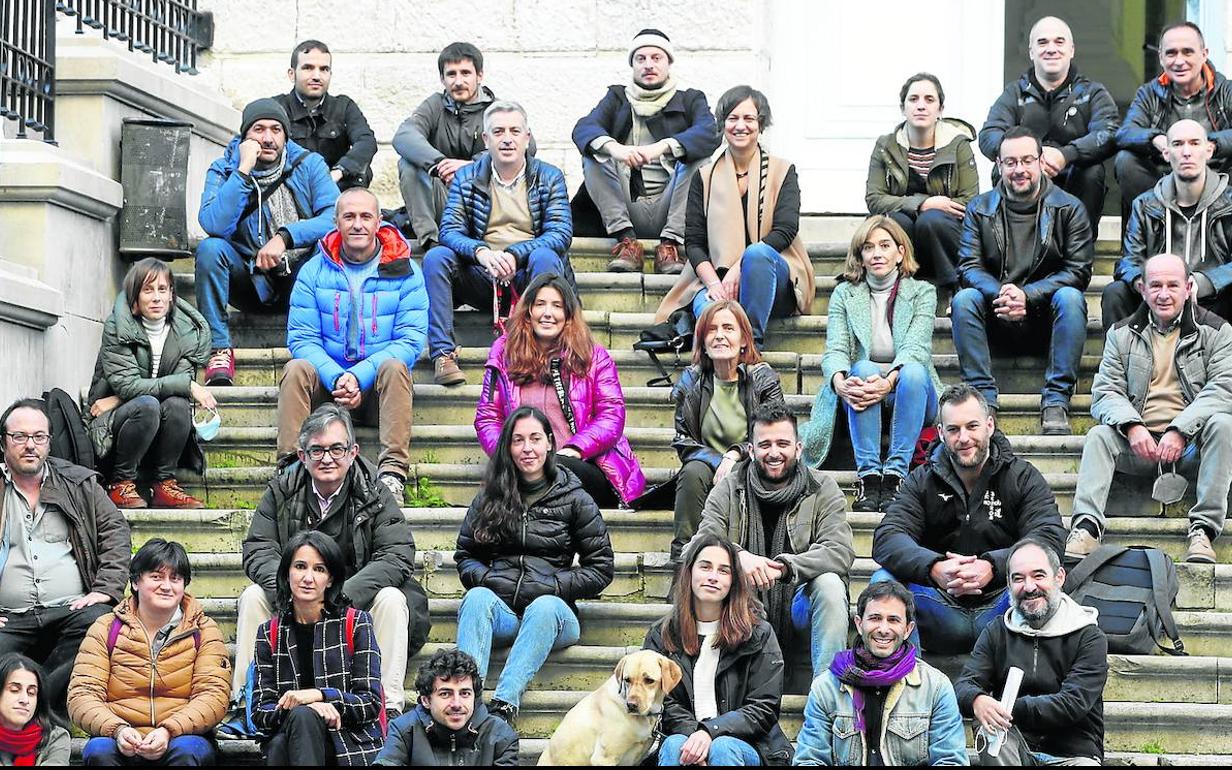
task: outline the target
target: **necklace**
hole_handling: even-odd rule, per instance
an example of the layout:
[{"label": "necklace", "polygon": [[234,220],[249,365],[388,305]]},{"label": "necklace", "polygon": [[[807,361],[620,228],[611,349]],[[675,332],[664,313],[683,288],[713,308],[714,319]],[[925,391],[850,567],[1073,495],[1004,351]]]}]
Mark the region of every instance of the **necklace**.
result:
[{"label": "necklace", "polygon": [[742,179],[748,177],[749,173],[750,172],[746,171],[742,173],[737,173],[736,176],[737,179]]}]

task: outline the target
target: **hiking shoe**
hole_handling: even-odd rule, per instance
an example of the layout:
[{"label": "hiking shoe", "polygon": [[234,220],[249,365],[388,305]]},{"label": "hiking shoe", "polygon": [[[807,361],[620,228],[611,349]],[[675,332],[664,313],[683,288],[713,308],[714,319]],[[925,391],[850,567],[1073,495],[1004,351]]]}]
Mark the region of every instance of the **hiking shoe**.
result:
[{"label": "hiking shoe", "polygon": [[1211,540],[1204,530],[1196,529],[1189,534],[1187,550],[1184,561],[1192,563],[1203,563],[1212,564],[1216,563],[1216,555],[1211,544]]},{"label": "hiking shoe", "polygon": [[885,474],[881,480],[878,510],[885,511],[894,500],[904,479],[896,474]]},{"label": "hiking shoe", "polygon": [[854,502],[851,511],[856,512],[877,512],[879,508],[880,498],[881,475],[871,474],[858,478]]},{"label": "hiking shoe", "polygon": [[404,501],[405,480],[393,473],[381,473],[378,478],[379,482],[389,489],[395,500],[401,505]]},{"label": "hiking shoe", "polygon": [[177,479],[171,478],[156,482],[153,486],[152,506],[158,508],[195,509],[200,509],[205,507],[204,503],[184,491],[179,485]]},{"label": "hiking shoe", "polygon": [[[643,271],[644,249],[640,241],[634,237],[624,237],[616,244],[610,252],[613,258],[608,264],[607,270],[611,272],[628,272],[639,273]],[[656,250],[656,260],[658,251]]]},{"label": "hiking shoe", "polygon": [[1064,556],[1068,558],[1083,559],[1101,545],[1100,539],[1094,536],[1083,527],[1074,525],[1068,536],[1065,546]]},{"label": "hiking shoe", "polygon": [[457,362],[458,357],[457,350],[437,356],[434,360],[434,382],[439,385],[450,386],[463,384],[467,381],[465,375],[461,370]]},{"label": "hiking shoe", "polygon": [[685,263],[680,255],[679,246],[673,241],[664,240],[656,248],[654,262],[655,272],[659,274],[678,274],[682,272]]},{"label": "hiking shoe", "polygon": [[488,705],[488,710],[490,714],[504,721],[508,724],[512,726],[517,714],[517,707],[498,699],[493,698]]},{"label": "hiking shoe", "polygon": [[1064,407],[1054,405],[1044,407],[1041,412],[1041,430],[1043,435],[1071,435],[1071,428],[1067,412]]},{"label": "hiking shoe", "polygon": [[205,369],[205,386],[229,386],[233,384],[235,373],[235,361],[233,348],[214,350]]},{"label": "hiking shoe", "polygon": [[108,485],[107,492],[110,499],[117,508],[126,509],[145,508],[149,507],[146,501],[138,492],[134,481],[117,481]]}]

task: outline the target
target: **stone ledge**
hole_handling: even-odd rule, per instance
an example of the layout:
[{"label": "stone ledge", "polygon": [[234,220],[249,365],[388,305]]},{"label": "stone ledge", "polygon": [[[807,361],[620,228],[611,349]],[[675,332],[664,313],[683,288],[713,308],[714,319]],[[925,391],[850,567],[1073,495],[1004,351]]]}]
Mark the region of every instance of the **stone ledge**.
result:
[{"label": "stone ledge", "polygon": [[64,298],[62,292],[38,279],[36,270],[30,267],[13,263],[0,258],[0,323],[6,322],[39,330],[44,330],[56,324],[63,314]]},{"label": "stone ledge", "polygon": [[4,159],[0,166],[0,203],[50,203],[101,221],[114,216],[123,205],[123,191],[119,183],[71,159],[65,151],[58,147],[34,140],[0,139],[0,156]]}]

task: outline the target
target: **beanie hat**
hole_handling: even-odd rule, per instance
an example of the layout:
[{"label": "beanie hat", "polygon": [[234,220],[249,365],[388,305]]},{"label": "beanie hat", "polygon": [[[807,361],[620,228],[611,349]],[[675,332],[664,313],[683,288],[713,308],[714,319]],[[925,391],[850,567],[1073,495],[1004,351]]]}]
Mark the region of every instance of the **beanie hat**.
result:
[{"label": "beanie hat", "polygon": [[262,98],[251,102],[243,108],[240,138],[245,137],[248,131],[254,123],[260,120],[278,120],[281,124],[285,134],[288,130],[290,121],[287,112],[279,102],[272,98]]},{"label": "beanie hat", "polygon": [[640,48],[648,46],[656,47],[664,51],[669,59],[669,63],[674,63],[674,54],[672,44],[666,34],[657,29],[647,28],[638,32],[631,42],[628,52],[628,64],[632,67],[634,53]]}]

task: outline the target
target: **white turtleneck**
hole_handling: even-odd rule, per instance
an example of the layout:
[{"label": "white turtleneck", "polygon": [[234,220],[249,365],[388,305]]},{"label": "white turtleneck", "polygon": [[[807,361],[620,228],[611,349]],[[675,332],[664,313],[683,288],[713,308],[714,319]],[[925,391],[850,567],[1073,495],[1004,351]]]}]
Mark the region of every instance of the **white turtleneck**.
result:
[{"label": "white turtleneck", "polygon": [[870,273],[865,272],[870,291],[871,330],[869,355],[871,361],[880,365],[883,373],[889,369],[895,358],[895,348],[892,332],[892,324],[887,312],[890,294],[898,277],[897,271],[879,280]]},{"label": "white turtleneck", "polygon": [[152,354],[151,377],[157,378],[163,349],[169,332],[169,326],[165,317],[152,321],[142,317],[141,323],[149,339]]},{"label": "white turtleneck", "polygon": [[719,621],[698,621],[697,630],[700,640],[700,652],[693,671],[694,693],[694,715],[698,721],[718,717],[718,710],[715,689],[720,650],[715,645],[719,628]]}]

